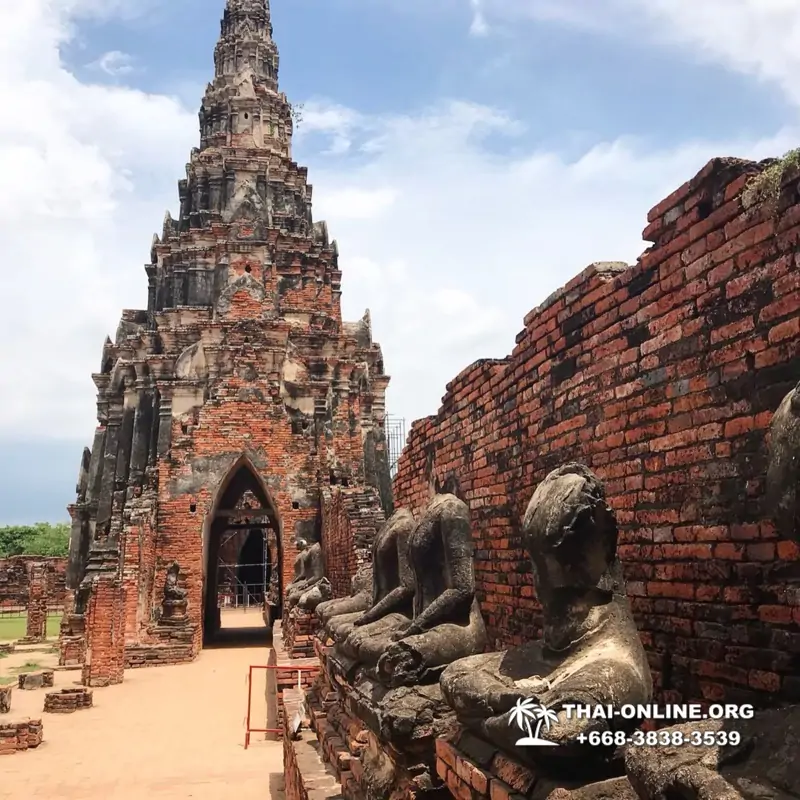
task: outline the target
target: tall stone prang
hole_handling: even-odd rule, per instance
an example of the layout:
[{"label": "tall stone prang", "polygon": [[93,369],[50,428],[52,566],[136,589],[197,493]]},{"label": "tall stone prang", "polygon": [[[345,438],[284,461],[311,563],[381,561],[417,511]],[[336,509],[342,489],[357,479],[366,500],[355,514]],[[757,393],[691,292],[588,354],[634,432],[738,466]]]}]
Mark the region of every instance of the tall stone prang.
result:
[{"label": "tall stone prang", "polygon": [[[115,338],[104,343],[100,372],[92,376],[98,391],[98,425],[91,450],[83,452],[76,503],[70,507],[73,523],[68,583],[75,596],[61,629],[74,648],[75,636],[89,638],[87,607],[97,621],[103,612],[90,600],[95,583],[115,577],[123,599],[126,663],[161,663],[192,658],[219,624],[217,587],[228,583],[218,563],[230,536],[243,530],[263,543],[264,587],[290,584],[298,539],[320,541],[320,495],[332,485],[373,487],[387,513],[393,506],[384,433],[386,376],[380,346],[373,342],[369,311],[357,323],[342,322],[338,245],[329,238],[326,222],[313,222],[307,170],[291,160],[294,109],[278,87],[278,57],[267,0],[228,0],[214,57],[215,73],[200,108],[200,148],[192,150],[184,179],[179,182],[180,212],[175,220],[168,212],[149,252],[147,310],[124,310]],[[174,626],[167,632],[158,613],[168,568],[180,563],[180,587],[186,591],[188,625],[177,640]]]}]

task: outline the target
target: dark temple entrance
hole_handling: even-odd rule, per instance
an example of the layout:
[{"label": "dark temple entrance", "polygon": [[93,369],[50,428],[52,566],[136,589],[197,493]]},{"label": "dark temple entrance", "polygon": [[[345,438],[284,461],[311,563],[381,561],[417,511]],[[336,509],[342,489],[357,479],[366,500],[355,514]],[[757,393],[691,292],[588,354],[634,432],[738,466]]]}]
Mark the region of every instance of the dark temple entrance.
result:
[{"label": "dark temple entrance", "polygon": [[[277,577],[279,598],[283,595],[280,583],[281,546],[279,518],[263,481],[248,460],[243,459],[231,472],[222,486],[221,494],[206,526],[206,539],[203,629],[204,645],[220,641],[220,633],[225,626],[226,641],[234,634],[238,636],[266,635],[264,606],[272,587],[273,595]],[[247,613],[247,627],[242,627],[243,621],[237,618],[235,629],[223,625],[223,617],[230,617],[232,611]],[[268,616],[275,618],[274,612]]]}]

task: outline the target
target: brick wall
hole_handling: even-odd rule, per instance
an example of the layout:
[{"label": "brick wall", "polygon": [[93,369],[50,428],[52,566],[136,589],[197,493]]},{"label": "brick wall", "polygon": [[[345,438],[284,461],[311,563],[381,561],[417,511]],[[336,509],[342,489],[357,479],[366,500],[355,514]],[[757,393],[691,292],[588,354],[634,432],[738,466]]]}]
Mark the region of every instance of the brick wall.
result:
[{"label": "brick wall", "polygon": [[48,576],[47,603],[50,608],[55,608],[63,605],[65,593],[66,558],[46,558],[31,556],[16,556],[0,560],[0,608],[7,607],[26,607],[28,600],[28,566],[32,563],[46,563],[48,567]]},{"label": "brick wall", "polygon": [[322,517],[323,521],[322,544],[326,568],[326,574],[331,583],[335,597],[344,597],[350,594],[352,578],[358,568],[371,561],[373,540],[377,531],[386,519],[377,492],[370,487],[336,488],[323,491]]},{"label": "brick wall", "polygon": [[800,576],[800,550],[795,543],[777,540],[763,504],[767,426],[781,399],[800,379],[800,208],[797,171],[785,175],[778,204],[743,208],[742,189],[763,167],[749,162],[716,159],[650,212],[644,238],[653,243],[634,266],[596,263],[528,314],[509,358],[475,363],[450,382],[439,413],[413,424],[394,485],[396,505],[421,508],[435,482],[453,481],[471,508],[476,542],[476,570],[481,606],[496,646],[516,644],[539,635],[539,621],[528,563],[519,538],[519,522],[536,484],[553,468],[572,459],[586,463],[603,478],[621,527],[619,554],[625,566],[632,602],[661,696],[752,701],[800,700],[800,593],[790,581]]}]

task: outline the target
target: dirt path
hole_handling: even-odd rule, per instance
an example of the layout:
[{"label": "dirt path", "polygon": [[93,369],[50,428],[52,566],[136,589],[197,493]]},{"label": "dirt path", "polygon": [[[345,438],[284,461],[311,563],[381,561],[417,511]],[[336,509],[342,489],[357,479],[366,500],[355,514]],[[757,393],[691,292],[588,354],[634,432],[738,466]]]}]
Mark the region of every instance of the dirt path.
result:
[{"label": "dirt path", "polygon": [[[253,799],[282,798],[282,743],[266,740],[263,734],[253,734],[249,750],[244,750],[244,724],[247,702],[246,680],[249,664],[266,664],[267,646],[255,646],[204,650],[193,664],[126,671],[124,684],[94,691],[94,708],[69,715],[41,714],[45,690],[29,692],[14,690],[11,713],[0,721],[9,722],[25,716],[43,718],[45,742],[37,750],[0,758],[0,799],[41,798],[67,800],[148,800],[152,798]],[[256,673],[253,690],[253,720],[265,720],[264,672]],[[54,656],[32,653],[0,660],[0,668],[5,674],[18,661],[34,660],[43,665],[53,662]],[[226,612],[223,627],[246,627],[254,623],[253,613]],[[56,672],[56,689],[75,685],[79,672]]]}]

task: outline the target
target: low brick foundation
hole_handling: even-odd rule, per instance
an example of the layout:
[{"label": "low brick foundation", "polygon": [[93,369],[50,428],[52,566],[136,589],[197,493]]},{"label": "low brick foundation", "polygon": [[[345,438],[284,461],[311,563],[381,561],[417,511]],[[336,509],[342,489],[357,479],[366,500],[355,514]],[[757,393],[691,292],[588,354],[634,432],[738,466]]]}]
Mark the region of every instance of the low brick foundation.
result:
[{"label": "low brick foundation", "polygon": [[5,655],[9,655],[13,653],[15,649],[15,644],[11,643],[0,643],[0,656]]},{"label": "low brick foundation", "polygon": [[320,629],[320,621],[315,613],[305,611],[295,607],[289,614],[282,627],[283,645],[290,657],[296,659],[314,657],[314,640]]},{"label": "low brick foundation", "polygon": [[54,684],[54,670],[43,670],[38,672],[23,673],[18,676],[18,688],[22,690],[33,690],[43,688],[51,688]]},{"label": "low brick foundation", "polygon": [[281,623],[277,621],[275,629],[278,634],[273,637],[275,657],[275,665],[284,669],[274,670],[277,698],[277,727],[282,729],[284,718],[284,706],[283,695],[286,690],[297,689],[299,685],[304,690],[309,689],[315,682],[319,674],[319,662],[317,657],[297,659],[290,656],[283,644],[284,640]]},{"label": "low brick foundation", "polygon": [[43,711],[46,713],[72,713],[76,711],[92,707],[93,703],[93,691],[83,688],[66,689],[56,692],[48,693],[45,698]]},{"label": "low brick foundation", "polygon": [[85,637],[85,615],[75,614],[72,608],[72,604],[66,609],[60,625],[59,650],[59,666],[72,667],[84,666],[86,642]]},{"label": "low brick foundation", "polygon": [[[309,728],[311,721],[305,709],[304,692],[299,689],[288,689],[284,694],[285,711],[283,729],[285,791],[286,800],[340,800],[343,796],[341,786],[332,770],[325,765],[321,756],[320,743]],[[298,711],[303,719],[303,726],[295,739],[292,735],[292,723]]]},{"label": "low brick foundation", "polygon": [[9,685],[4,686],[0,686],[0,714],[5,714],[10,712],[13,686]]},{"label": "low brick foundation", "polygon": [[412,730],[405,732],[402,743],[395,739],[391,743],[382,735],[383,725],[390,725],[379,710],[367,708],[361,696],[327,657],[329,647],[317,639],[316,648],[321,666],[320,677],[306,698],[325,759],[337,772],[344,800],[449,800],[450,794],[446,786],[441,783],[436,774],[435,722],[419,720]]},{"label": "low brick foundation", "polygon": [[4,724],[0,724],[0,756],[9,755],[37,747],[43,742],[43,726],[41,720],[24,720],[19,722]]},{"label": "low brick foundation", "polygon": [[192,662],[195,658],[194,643],[197,626],[189,624],[162,623],[151,627],[148,632],[153,644],[138,644],[126,646],[125,651],[125,669],[155,666],[166,666]]}]

